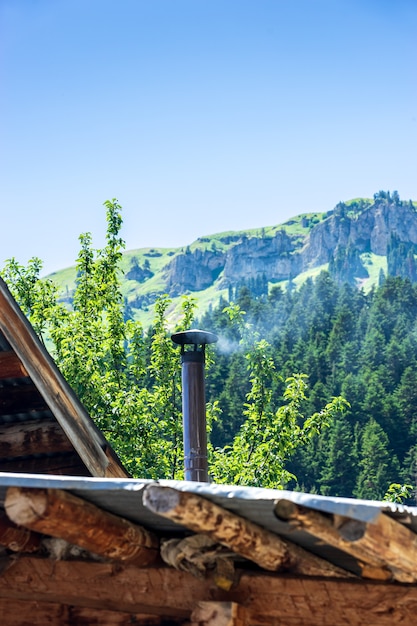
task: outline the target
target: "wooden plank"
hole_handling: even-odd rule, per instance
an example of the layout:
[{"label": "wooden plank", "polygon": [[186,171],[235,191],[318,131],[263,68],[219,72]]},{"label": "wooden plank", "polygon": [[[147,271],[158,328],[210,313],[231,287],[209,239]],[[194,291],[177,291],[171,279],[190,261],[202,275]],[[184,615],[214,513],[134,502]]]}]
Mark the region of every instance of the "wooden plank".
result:
[{"label": "wooden plank", "polygon": [[23,422],[7,424],[0,424],[0,458],[4,459],[11,458],[23,457],[35,454],[43,454],[55,452],[69,452],[73,450],[73,446],[56,420],[45,420],[43,421]]},{"label": "wooden plank", "polygon": [[6,414],[25,413],[31,411],[44,411],[48,409],[47,405],[42,396],[33,384],[22,384],[15,386],[10,386],[0,389],[0,414]]},{"label": "wooden plank", "polygon": [[61,374],[50,356],[41,344],[35,333],[10,293],[4,281],[0,277],[0,329],[27,371],[29,375],[63,429],[84,463],[93,476],[128,477],[128,474],[115,454],[111,461],[103,449],[108,445],[103,435],[94,424],[85,409]]},{"label": "wooden plank", "polygon": [[349,624],[359,626],[416,626],[417,586],[357,580],[297,577],[259,572],[241,571],[238,585],[229,592],[219,589],[209,580],[197,579],[190,574],[165,567],[139,568],[132,566],[74,561],[58,561],[22,556],[0,575],[0,597],[9,601],[34,601],[128,613],[160,616],[167,620],[189,620],[198,602],[234,602],[245,608],[249,626],[345,626]]},{"label": "wooden plank", "polygon": [[17,356],[13,351],[7,351],[5,352],[0,352],[0,380],[4,379],[15,378],[27,377],[29,375],[20,360]]},{"label": "wooden plank", "polygon": [[288,500],[283,499],[278,501],[275,506],[275,512],[278,517],[287,521],[295,528],[301,528],[328,544],[333,546],[355,557],[358,561],[364,577],[385,580],[392,578],[401,582],[417,582],[417,535],[406,527],[383,513],[372,523],[365,523],[339,516],[326,516],[318,512],[298,505]]},{"label": "wooden plank", "polygon": [[143,496],[143,504],[153,512],[184,526],[194,532],[208,535],[212,539],[226,546],[234,552],[270,571],[288,571],[317,576],[348,577],[348,573],[307,552],[298,546],[231,512],[198,495],[179,491],[152,483],[145,488]]},{"label": "wooden plank", "polygon": [[156,561],[159,556],[159,541],[157,537],[145,529],[122,518],[102,510],[94,505],[65,491],[54,489],[35,489],[11,487],[7,491],[5,501],[5,509],[8,516],[15,523],[40,533],[63,539],[84,549],[111,560],[134,563],[139,566],[146,566]]},{"label": "wooden plank", "polygon": [[0,513],[0,545],[1,545],[15,552],[27,552],[29,553],[38,551],[41,546],[41,536],[25,528],[18,526],[11,521],[2,510]]},{"label": "wooden plank", "polygon": [[75,476],[90,476],[91,474],[84,465],[74,450],[70,453],[64,453],[51,456],[46,456],[26,458],[17,458],[12,460],[6,461],[0,458],[0,472],[43,474]]}]

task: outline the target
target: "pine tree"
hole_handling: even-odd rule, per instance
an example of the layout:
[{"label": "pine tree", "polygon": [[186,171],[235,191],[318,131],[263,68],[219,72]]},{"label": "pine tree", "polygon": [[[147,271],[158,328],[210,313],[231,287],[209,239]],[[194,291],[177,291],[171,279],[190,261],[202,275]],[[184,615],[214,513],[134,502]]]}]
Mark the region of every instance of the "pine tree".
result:
[{"label": "pine tree", "polygon": [[359,453],[359,462],[360,470],[354,491],[354,495],[359,498],[370,499],[377,499],[381,500],[384,496],[390,484],[397,481],[400,474],[400,466],[397,457],[390,452],[388,437],[377,421],[371,418],[366,425],[362,433],[361,437]]},{"label": "pine tree", "polygon": [[342,415],[337,417],[331,424],[325,440],[323,442],[323,451],[324,463],[322,467],[319,481],[320,487],[320,491],[323,495],[342,496],[350,496],[355,486],[355,469],[357,462],[355,453],[354,438],[351,427],[346,417]]}]

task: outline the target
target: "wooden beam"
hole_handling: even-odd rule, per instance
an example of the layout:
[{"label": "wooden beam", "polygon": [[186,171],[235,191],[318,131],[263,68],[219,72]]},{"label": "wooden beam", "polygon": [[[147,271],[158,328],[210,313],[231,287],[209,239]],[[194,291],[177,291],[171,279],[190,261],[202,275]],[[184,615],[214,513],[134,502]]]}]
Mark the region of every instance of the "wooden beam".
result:
[{"label": "wooden beam", "polygon": [[41,421],[35,420],[31,422],[24,422],[0,424],[0,458],[4,459],[9,458],[24,457],[35,454],[43,454],[55,452],[69,452],[73,450],[73,446],[56,420],[45,420]]},{"label": "wooden beam", "polygon": [[155,513],[182,525],[196,533],[206,534],[212,539],[226,546],[237,554],[257,564],[268,571],[288,571],[317,576],[348,577],[348,573],[307,552],[298,546],[283,539],[263,528],[227,510],[200,496],[151,483],[146,487],[143,494],[143,502],[145,506]]},{"label": "wooden beam", "polygon": [[283,499],[276,502],[275,512],[278,517],[287,521],[295,528],[301,528],[328,544],[333,546],[355,557],[358,561],[364,577],[385,580],[392,578],[400,582],[417,582],[417,535],[403,525],[381,512],[373,523],[366,523],[339,516],[326,516],[318,512],[298,505],[288,500]]},{"label": "wooden beam", "polygon": [[[11,600],[0,597],[0,613],[3,626],[20,626],[24,625],[37,626],[82,626],[90,625],[115,626],[159,626],[164,626],[164,619],[159,616],[108,610],[59,604],[59,603],[33,601]],[[171,625],[184,623],[182,618],[178,621],[169,620]]]},{"label": "wooden beam", "polygon": [[[361,547],[351,540],[346,540],[339,532],[335,526],[333,516],[324,514],[298,505],[289,500],[281,499],[275,503],[275,513],[279,519],[286,521],[294,529],[302,529],[319,539],[324,543],[334,547],[352,556],[357,560],[363,577],[378,580],[391,580],[392,572],[387,568],[386,563],[375,555],[365,553]],[[349,521],[345,517],[345,534],[350,533],[351,538],[359,533],[363,533],[363,524],[359,522]]]},{"label": "wooden beam", "polygon": [[115,515],[102,510],[94,505],[65,491],[54,489],[37,489],[10,487],[6,492],[5,509],[8,516],[15,523],[40,533],[63,539],[84,549],[111,560],[134,563],[139,566],[146,566],[154,562],[159,555],[159,542],[157,537],[143,528]]},{"label": "wooden beam", "polygon": [[41,546],[41,541],[42,537],[36,533],[32,532],[28,529],[18,526],[11,521],[4,512],[0,512],[0,544],[12,551],[17,552],[25,552],[29,553],[38,551]]},{"label": "wooden beam", "polygon": [[5,352],[0,352],[0,380],[4,379],[15,378],[27,377],[28,373],[15,353],[11,351]]},{"label": "wooden beam", "polygon": [[[9,602],[24,601],[48,602],[59,605],[164,617],[168,625],[170,618],[174,623],[189,620],[198,602],[234,602],[245,608],[249,626],[345,626],[349,624],[356,626],[416,626],[417,585],[405,585],[394,583],[381,583],[359,580],[298,577],[261,572],[241,571],[238,585],[229,592],[219,589],[209,580],[197,579],[190,574],[166,567],[140,568],[117,564],[74,561],[58,561],[22,556],[0,575],[0,596]],[[111,622],[97,621],[90,620],[86,623],[111,624]]]},{"label": "wooden beam", "polygon": [[116,456],[110,461],[103,450],[108,445],[103,435],[95,425],[83,406],[61,374],[50,356],[41,344],[33,329],[16,303],[2,278],[0,276],[0,329],[19,359],[23,364],[29,375],[80,456],[83,462],[93,476],[126,478],[128,474]]}]

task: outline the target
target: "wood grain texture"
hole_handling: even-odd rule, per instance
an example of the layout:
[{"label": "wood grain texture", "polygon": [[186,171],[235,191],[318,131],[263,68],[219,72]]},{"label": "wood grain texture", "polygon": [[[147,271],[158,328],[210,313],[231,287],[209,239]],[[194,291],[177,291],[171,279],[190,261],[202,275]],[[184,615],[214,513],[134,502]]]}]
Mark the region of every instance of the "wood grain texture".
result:
[{"label": "wood grain texture", "polygon": [[159,541],[156,536],[141,527],[113,514],[106,512],[94,505],[65,491],[54,489],[34,489],[11,487],[6,492],[5,507],[7,515],[14,523],[39,533],[62,539],[86,550],[111,560],[134,563],[139,566],[146,566],[154,562],[159,556]]},{"label": "wood grain texture", "polygon": [[[415,626],[417,606],[417,586],[411,585],[317,578],[297,577],[248,571],[240,572],[239,584],[229,592],[219,589],[209,580],[200,580],[187,573],[164,567],[141,568],[107,563],[93,563],[74,561],[57,561],[23,556],[0,575],[0,598],[11,603],[23,601],[49,602],[62,607],[68,606],[125,613],[159,616],[176,624],[188,623],[199,602],[233,602],[245,608],[248,625],[253,626],[373,626]],[[105,618],[100,622],[91,622],[105,624]]]},{"label": "wood grain texture", "polygon": [[15,378],[27,377],[28,373],[22,364],[20,360],[13,351],[9,351],[5,352],[1,351],[0,354],[0,380],[4,379]]},{"label": "wood grain texture", "polygon": [[153,484],[147,486],[144,491],[143,504],[153,512],[184,526],[196,533],[206,534],[212,539],[226,546],[239,555],[255,563],[267,571],[288,571],[315,576],[349,577],[350,574],[261,527],[227,510],[200,496],[190,493],[183,492],[167,487]]},{"label": "wood grain texture", "polygon": [[399,581],[412,583],[417,581],[417,535],[405,526],[381,512],[373,523],[366,523],[339,516],[326,516],[321,513],[298,505],[288,500],[278,500],[275,506],[276,515],[292,524],[294,528],[302,528],[325,543],[335,547],[355,557],[362,566],[362,576],[383,581],[392,578]]},{"label": "wood grain texture", "polygon": [[35,420],[31,422],[23,422],[7,424],[0,424],[0,459],[23,457],[36,454],[36,455],[57,452],[69,452],[73,450],[73,446],[56,420]]},{"label": "wood grain texture", "polygon": [[25,528],[18,526],[11,521],[2,510],[0,513],[0,544],[12,551],[17,552],[27,552],[29,553],[38,551],[41,546],[41,536]]},{"label": "wood grain texture", "polygon": [[[0,598],[0,613],[2,626],[121,626],[163,626],[168,623],[160,616],[105,610],[67,605],[50,602],[11,600]],[[170,620],[171,626],[174,626],[174,622]],[[179,623],[183,622],[182,618]]]}]

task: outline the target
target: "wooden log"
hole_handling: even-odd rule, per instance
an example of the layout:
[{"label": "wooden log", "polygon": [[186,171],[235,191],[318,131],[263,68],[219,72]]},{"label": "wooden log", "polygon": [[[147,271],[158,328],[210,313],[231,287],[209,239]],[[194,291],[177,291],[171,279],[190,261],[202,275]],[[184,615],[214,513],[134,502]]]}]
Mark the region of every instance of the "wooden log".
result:
[{"label": "wooden log", "polygon": [[[227,592],[218,588],[210,580],[194,578],[191,574],[166,567],[140,568],[119,564],[73,561],[58,561],[22,556],[0,575],[0,597],[14,603],[28,601],[55,603],[62,606],[83,607],[97,610],[97,621],[87,620],[87,624],[106,624],[105,611],[113,611],[160,616],[165,619],[164,625],[188,621],[198,602],[234,602],[244,607],[247,614],[247,623],[251,626],[359,626],[416,626],[417,586],[347,579],[313,578],[241,570],[238,586]],[[104,610],[104,619],[99,621],[99,610]],[[19,625],[37,623],[21,621]]]},{"label": "wooden log", "polygon": [[11,521],[4,512],[0,512],[0,545],[1,545],[15,552],[25,552],[30,553],[38,551],[41,546],[41,535],[31,532],[29,529],[18,526]]},{"label": "wooden log", "polygon": [[0,352],[0,379],[19,378],[28,376],[27,372],[20,360],[15,353],[11,351],[5,352]]},{"label": "wooden log", "polygon": [[245,626],[247,625],[245,608],[234,602],[209,602],[199,601],[197,606],[193,611],[191,615],[191,622],[190,626]]},{"label": "wooden log", "polygon": [[55,452],[69,452],[73,450],[73,446],[56,420],[49,420],[37,421],[6,424],[0,424],[0,458],[4,459],[11,458],[24,457],[35,454],[43,454]]},{"label": "wooden log", "polygon": [[133,563],[138,566],[146,566],[154,562],[159,555],[159,542],[156,536],[143,528],[115,515],[102,510],[94,505],[65,491],[54,489],[35,489],[11,487],[6,492],[5,509],[8,517],[17,524],[44,534],[63,539],[84,549],[111,560]]},{"label": "wooden log", "polygon": [[400,582],[417,582],[417,535],[400,523],[381,512],[374,523],[366,523],[339,516],[326,516],[318,512],[298,505],[288,500],[283,499],[276,502],[275,512],[278,517],[287,521],[295,528],[301,528],[328,544],[337,548],[349,554],[358,560],[364,577],[380,580],[386,580],[392,578]]},{"label": "wooden log", "polygon": [[287,541],[267,530],[227,510],[200,496],[190,493],[182,492],[168,487],[152,484],[145,488],[143,496],[143,502],[145,506],[155,513],[182,525],[196,533],[206,534],[212,539],[226,546],[234,552],[270,571],[289,571],[308,575],[342,577],[349,577],[348,573],[307,552],[298,546]]}]

